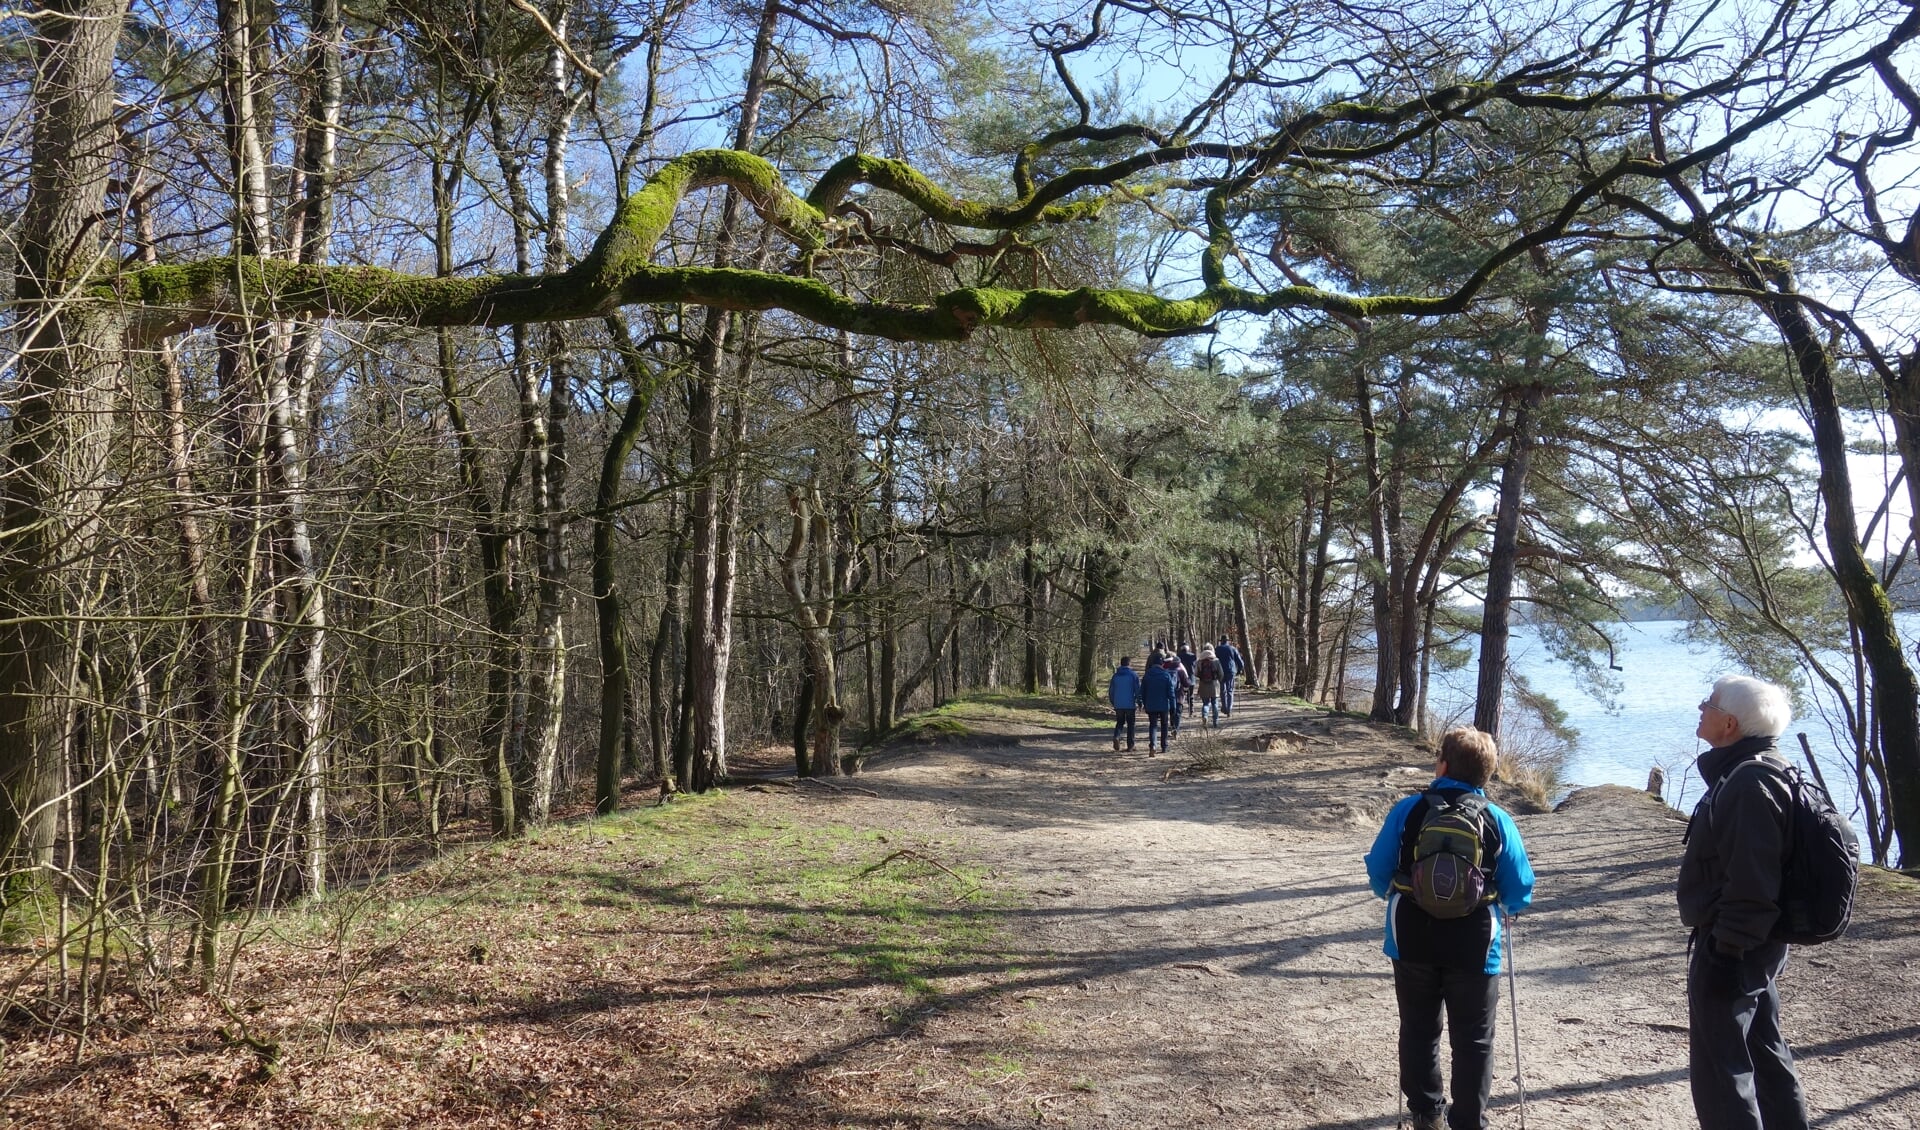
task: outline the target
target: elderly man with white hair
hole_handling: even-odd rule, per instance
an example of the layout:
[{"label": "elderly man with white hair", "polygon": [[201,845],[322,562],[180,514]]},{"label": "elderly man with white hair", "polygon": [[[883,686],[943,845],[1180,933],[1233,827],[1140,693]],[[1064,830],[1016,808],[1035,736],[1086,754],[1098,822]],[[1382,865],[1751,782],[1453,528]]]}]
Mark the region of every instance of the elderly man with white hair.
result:
[{"label": "elderly man with white hair", "polygon": [[1807,1130],[1807,1104],[1780,1024],[1777,978],[1787,961],[1788,945],[1770,939],[1777,918],[1791,802],[1776,741],[1792,720],[1788,694],[1777,686],[1743,676],[1725,676],[1701,705],[1697,736],[1711,747],[1696,762],[1708,789],[1690,820],[1677,886],[1681,920],[1693,929],[1688,976],[1690,1082],[1697,1119],[1703,1130]]}]

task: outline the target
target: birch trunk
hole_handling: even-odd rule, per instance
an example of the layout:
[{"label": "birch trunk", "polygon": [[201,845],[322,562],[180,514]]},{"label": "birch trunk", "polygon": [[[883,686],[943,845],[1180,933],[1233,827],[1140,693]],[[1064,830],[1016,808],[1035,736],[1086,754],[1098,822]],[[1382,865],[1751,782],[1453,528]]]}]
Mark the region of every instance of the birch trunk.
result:
[{"label": "birch trunk", "polygon": [[[529,818],[535,824],[547,823],[555,796],[565,711],[568,658],[565,623],[569,566],[566,551],[568,525],[565,495],[568,466],[566,428],[571,409],[571,369],[565,328],[555,324],[544,331],[547,391],[544,408],[538,402],[538,388],[531,388],[530,422],[537,420],[529,447],[537,594],[528,695],[528,731],[533,742]],[[571,95],[571,62],[558,42],[550,49],[548,62],[549,96],[555,104],[546,139],[544,173],[547,210],[545,265],[550,272],[564,271],[570,263],[567,232],[571,214],[567,168],[569,133],[582,96]],[[569,6],[562,0],[549,17],[557,41],[568,35]]]}]

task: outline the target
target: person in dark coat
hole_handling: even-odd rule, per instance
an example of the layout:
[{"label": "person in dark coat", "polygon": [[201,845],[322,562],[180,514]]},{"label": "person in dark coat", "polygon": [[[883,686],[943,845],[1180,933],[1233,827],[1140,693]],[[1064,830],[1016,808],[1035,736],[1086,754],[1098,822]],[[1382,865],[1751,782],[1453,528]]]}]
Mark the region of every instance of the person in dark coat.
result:
[{"label": "person in dark coat", "polygon": [[[1462,726],[1445,734],[1430,787],[1395,804],[1364,860],[1372,891],[1388,901],[1385,953],[1391,959],[1400,1019],[1398,1047],[1400,1085],[1417,1130],[1482,1130],[1488,1125],[1485,1110],[1491,1092],[1493,1041],[1504,937],[1503,920],[1496,907],[1509,919],[1530,905],[1535,877],[1518,830],[1509,813],[1484,799],[1484,789],[1496,767],[1497,747],[1491,734]],[[1493,842],[1491,859],[1482,865],[1491,898],[1463,917],[1435,918],[1402,889],[1413,862],[1415,841],[1434,798],[1480,797]],[[1452,1106],[1446,1107],[1438,1056],[1443,1016],[1451,1050]]]},{"label": "person in dark coat", "polygon": [[1788,945],[1771,940],[1789,835],[1790,805],[1782,774],[1754,765],[1763,761],[1782,771],[1787,765],[1776,746],[1791,720],[1790,700],[1783,689],[1742,675],[1720,678],[1700,708],[1697,736],[1712,747],[1696,761],[1707,790],[1691,818],[1676,886],[1681,922],[1693,929],[1687,978],[1690,1083],[1697,1120],[1703,1130],[1805,1130],[1810,1125],[1806,1099],[1781,1027],[1777,979],[1788,959]]},{"label": "person in dark coat", "polygon": [[1155,751],[1155,735],[1158,734],[1159,752],[1165,752],[1168,748],[1170,718],[1176,702],[1177,684],[1175,675],[1165,666],[1149,668],[1141,677],[1141,706],[1146,711],[1148,720],[1148,751],[1151,756]]},{"label": "person in dark coat", "polygon": [[1215,649],[1216,659],[1220,662],[1222,669],[1220,700],[1222,714],[1232,716],[1234,702],[1234,690],[1236,679],[1243,669],[1243,662],[1241,654],[1231,643],[1229,637],[1222,635]]},{"label": "person in dark coat", "polygon": [[1190,681],[1185,691],[1185,706],[1189,711],[1193,708],[1195,689],[1191,681],[1196,678],[1197,655],[1191,643],[1183,641],[1179,646],[1177,656],[1181,665]]},{"label": "person in dark coat", "polygon": [[1170,729],[1173,736],[1178,736],[1182,717],[1183,702],[1191,698],[1193,684],[1191,678],[1181,663],[1175,655],[1169,654],[1162,665],[1175,679],[1175,691],[1169,718]]},{"label": "person in dark coat", "polygon": [[1134,749],[1136,713],[1140,689],[1140,677],[1132,667],[1130,657],[1121,657],[1118,667],[1110,679],[1108,692],[1110,704],[1115,712],[1115,727],[1113,737],[1113,748],[1116,753],[1121,750],[1121,737],[1124,730],[1127,751]]}]

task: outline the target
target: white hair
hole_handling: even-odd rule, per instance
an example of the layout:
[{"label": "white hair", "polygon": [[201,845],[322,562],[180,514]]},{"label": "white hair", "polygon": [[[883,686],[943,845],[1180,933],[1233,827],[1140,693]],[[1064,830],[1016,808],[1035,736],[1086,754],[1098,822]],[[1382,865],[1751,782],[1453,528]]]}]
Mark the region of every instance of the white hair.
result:
[{"label": "white hair", "polygon": [[1738,675],[1727,675],[1717,680],[1710,697],[1716,707],[1736,719],[1743,737],[1778,737],[1786,731],[1792,719],[1792,710],[1788,693],[1780,687],[1754,678]]}]

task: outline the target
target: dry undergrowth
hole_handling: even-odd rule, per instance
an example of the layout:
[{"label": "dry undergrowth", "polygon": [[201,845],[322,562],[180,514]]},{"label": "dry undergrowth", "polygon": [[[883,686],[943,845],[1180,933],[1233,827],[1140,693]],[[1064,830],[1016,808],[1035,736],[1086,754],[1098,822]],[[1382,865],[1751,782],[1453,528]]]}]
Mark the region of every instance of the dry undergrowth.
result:
[{"label": "dry undergrowth", "polygon": [[1184,760],[1164,771],[1162,781],[1169,780],[1175,776],[1208,774],[1223,771],[1241,759],[1241,753],[1215,731],[1183,735],[1174,750]]},{"label": "dry undergrowth", "polygon": [[212,997],[177,989],[148,1004],[116,996],[82,1048],[67,1034],[11,1028],[0,1064],[0,1127],[575,1126],[921,1124],[920,1112],[1017,1100],[1024,1086],[974,1094],[992,1062],[929,1067],[906,1034],[1005,981],[995,943],[995,895],[936,845],[833,824],[830,812],[805,811],[832,798],[735,792],[548,830],[520,843],[484,846],[356,894],[264,919],[239,954],[230,988]]}]

